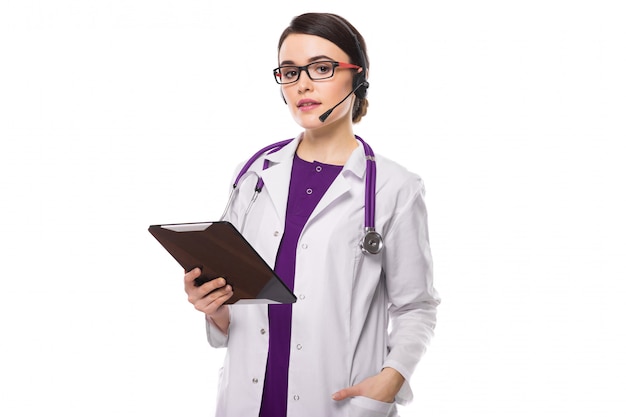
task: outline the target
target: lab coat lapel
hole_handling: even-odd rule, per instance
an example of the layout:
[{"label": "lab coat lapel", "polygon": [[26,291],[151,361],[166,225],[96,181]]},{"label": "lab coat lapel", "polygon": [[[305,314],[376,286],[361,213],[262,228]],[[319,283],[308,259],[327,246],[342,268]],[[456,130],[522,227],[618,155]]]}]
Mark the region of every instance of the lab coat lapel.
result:
[{"label": "lab coat lapel", "polygon": [[[284,224],[294,155],[298,146],[301,135],[279,151],[265,156],[270,162],[270,166],[261,174],[268,194],[280,223]],[[324,195],[309,218],[309,223],[335,201],[351,190],[355,183],[364,188],[364,180],[366,164],[363,147],[359,141],[359,146],[355,149],[346,163],[342,171]]]},{"label": "lab coat lapel", "polygon": [[343,195],[350,192],[351,188],[355,186],[355,182],[359,186],[364,186],[365,167],[366,167],[363,148],[359,142],[359,147],[355,149],[346,163],[342,171],[331,185],[318,204],[312,213],[309,219],[309,223],[325,210],[329,206]]},{"label": "lab coat lapel", "polygon": [[264,189],[268,194],[280,223],[284,225],[291,173],[293,162],[293,158],[299,142],[299,137],[280,150],[274,153],[267,155],[266,159],[270,161],[270,166],[261,173],[264,183]]}]

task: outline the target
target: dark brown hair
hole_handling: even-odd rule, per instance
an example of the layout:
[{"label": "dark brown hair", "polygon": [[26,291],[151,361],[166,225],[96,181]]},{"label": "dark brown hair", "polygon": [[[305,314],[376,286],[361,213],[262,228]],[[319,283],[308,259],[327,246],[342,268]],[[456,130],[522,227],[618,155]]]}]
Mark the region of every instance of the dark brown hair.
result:
[{"label": "dark brown hair", "polygon": [[[279,39],[278,48],[279,51],[286,37],[291,34],[304,34],[318,36],[323,38],[335,44],[347,54],[350,59],[350,63],[361,66],[365,73],[369,67],[369,61],[365,42],[362,36],[351,23],[339,15],[327,13],[305,13],[293,18],[288,27],[284,30]],[[367,86],[360,87],[361,93],[357,95],[352,111],[352,121],[357,124],[367,112],[368,101],[365,97],[365,91]],[[363,73],[362,80],[365,80],[366,74]],[[355,77],[359,76],[355,73]]]}]

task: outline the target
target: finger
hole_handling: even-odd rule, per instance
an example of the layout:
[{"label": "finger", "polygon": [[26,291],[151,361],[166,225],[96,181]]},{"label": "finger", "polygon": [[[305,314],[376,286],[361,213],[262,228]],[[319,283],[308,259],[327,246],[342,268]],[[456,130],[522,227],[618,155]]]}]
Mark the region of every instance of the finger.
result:
[{"label": "finger", "polygon": [[190,283],[201,275],[201,272],[200,268],[195,268],[190,271],[184,274],[184,279],[185,283]]},{"label": "finger", "polygon": [[216,278],[205,283],[200,286],[196,286],[194,280],[196,277],[193,271],[185,275],[185,291],[187,292],[189,299],[194,305],[196,301],[205,297],[214,291],[226,285],[226,280],[223,278]]},{"label": "finger", "polygon": [[353,386],[351,387],[345,388],[338,391],[332,395],[332,399],[336,401],[339,401],[344,400],[350,397],[358,396],[359,394],[358,389]]},{"label": "finger", "polygon": [[233,293],[232,287],[229,285],[222,289],[216,290],[205,297],[197,301],[194,305],[196,309],[210,315],[216,312],[226,301],[232,297]]},{"label": "finger", "polygon": [[216,305],[221,306],[233,296],[234,292],[231,286],[227,285],[224,289],[222,294],[212,302]]},{"label": "finger", "polygon": [[188,300],[198,309],[203,309],[210,304],[223,295],[225,290],[226,280],[223,278],[217,278],[198,287],[192,284],[185,287],[188,295]]},{"label": "finger", "polygon": [[208,294],[220,288],[224,287],[227,283],[226,279],[222,277],[220,277],[211,280],[201,285],[199,288]]},{"label": "finger", "polygon": [[231,297],[233,292],[231,285],[227,285],[223,287],[215,289],[208,293],[203,299],[209,304],[217,302],[226,296]]}]

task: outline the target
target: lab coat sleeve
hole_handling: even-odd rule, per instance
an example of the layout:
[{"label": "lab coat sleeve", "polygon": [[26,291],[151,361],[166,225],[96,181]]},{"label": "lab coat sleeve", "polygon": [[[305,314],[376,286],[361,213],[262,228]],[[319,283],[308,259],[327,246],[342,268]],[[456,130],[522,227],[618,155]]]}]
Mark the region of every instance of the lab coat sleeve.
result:
[{"label": "lab coat sleeve", "polygon": [[424,354],[434,333],[437,307],[440,303],[440,299],[433,285],[433,269],[428,232],[427,217],[422,180],[418,178],[402,189],[414,191],[403,198],[407,202],[400,201],[395,215],[391,220],[385,237],[384,266],[387,292],[389,297],[389,311],[392,329],[389,336],[389,352],[383,366],[393,368],[403,375],[405,383],[395,399],[400,404],[405,404],[411,401],[413,396],[409,383],[411,377],[418,363]]},{"label": "lab coat sleeve", "polygon": [[[228,344],[228,334],[224,334],[208,317],[205,320],[206,333],[208,342],[209,342],[210,346],[217,348],[226,347]],[[224,214],[224,220],[229,221],[237,227],[238,221],[238,217],[234,205],[231,205],[228,210]],[[234,182],[237,174],[243,165],[241,162],[233,173],[231,180],[230,191],[232,192]],[[230,314],[230,306],[229,309],[229,316]]]},{"label": "lab coat sleeve", "polygon": [[[224,334],[207,316],[206,319],[206,329],[207,339],[210,345],[211,346],[217,348],[226,347],[228,343],[228,334]],[[230,313],[230,306],[229,309],[229,315]]]}]

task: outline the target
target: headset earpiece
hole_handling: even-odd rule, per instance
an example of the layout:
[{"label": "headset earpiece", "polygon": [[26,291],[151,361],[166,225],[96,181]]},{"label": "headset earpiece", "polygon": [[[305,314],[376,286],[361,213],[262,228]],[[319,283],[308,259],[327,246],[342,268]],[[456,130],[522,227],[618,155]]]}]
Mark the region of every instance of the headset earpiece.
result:
[{"label": "headset earpiece", "polygon": [[334,16],[334,19],[344,26],[354,39],[355,45],[359,55],[359,62],[356,64],[361,66],[361,71],[356,74],[353,80],[353,89],[357,98],[364,99],[367,95],[367,90],[369,86],[369,82],[367,80],[367,75],[368,69],[365,55],[358,37],[351,27],[338,16]]},{"label": "headset earpiece", "polygon": [[369,85],[363,70],[358,75],[354,77],[353,86],[354,91],[355,89],[355,94],[357,98],[362,99],[366,98],[367,94],[367,89]]}]

